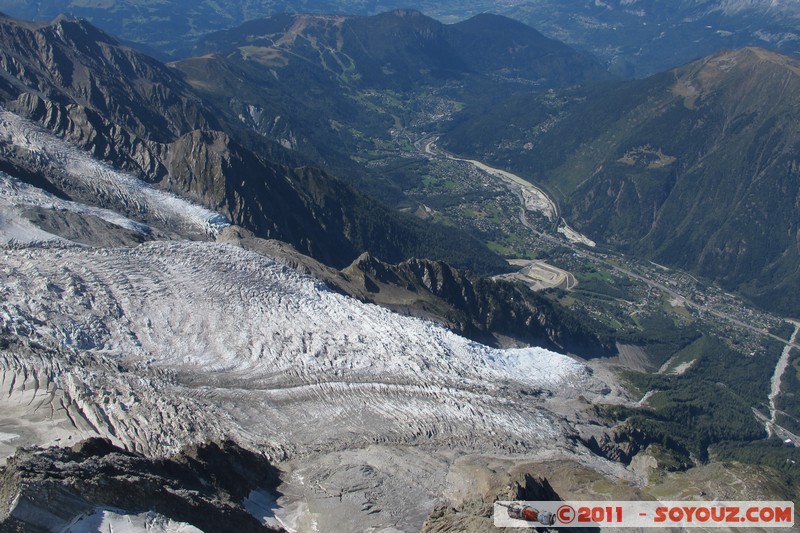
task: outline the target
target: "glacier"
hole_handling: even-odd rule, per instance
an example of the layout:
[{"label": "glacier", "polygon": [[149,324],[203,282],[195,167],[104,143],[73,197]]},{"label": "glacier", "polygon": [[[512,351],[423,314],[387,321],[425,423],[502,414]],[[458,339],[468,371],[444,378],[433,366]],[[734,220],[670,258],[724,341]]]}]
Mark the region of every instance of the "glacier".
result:
[{"label": "glacier", "polygon": [[[227,244],[200,242],[150,242],[134,248],[96,249],[53,243],[1,249],[3,266],[0,312],[0,333],[20,335],[58,357],[33,363],[6,354],[0,362],[3,390],[34,395],[29,404],[52,409],[55,388],[82,404],[76,418],[89,420],[91,427],[131,449],[163,453],[174,452],[178,442],[228,435],[284,451],[311,442],[336,448],[388,438],[401,443],[445,437],[465,443],[486,439],[502,442],[512,436],[523,444],[555,439],[561,432],[560,423],[529,399],[539,396],[566,395],[590,388],[593,379],[587,367],[566,356],[535,347],[501,351],[466,340],[433,323],[399,315],[330,291],[315,278],[302,275],[276,260]],[[193,418],[196,432],[184,429],[181,439],[163,441],[146,430],[146,421],[155,419],[175,428],[187,425],[187,420],[169,420],[173,403],[190,404],[198,402],[227,412],[221,419],[201,407]],[[145,399],[134,391],[146,383],[153,388]],[[527,392],[526,401],[507,393],[508,389]],[[47,374],[42,383],[28,383],[39,373]],[[179,396],[159,407],[160,397]],[[84,377],[87,366],[95,370]]]},{"label": "glacier", "polygon": [[134,176],[117,170],[106,163],[99,161],[38,125],[0,107],[0,146],[8,145],[27,153],[29,157],[52,172],[60,172],[75,186],[83,187],[98,202],[112,204],[127,212],[134,213],[140,218],[150,217],[166,227],[174,228],[177,233],[206,235],[216,235],[230,224],[223,215],[167,192],[155,189]]},{"label": "glacier", "polygon": [[[316,531],[323,508],[329,513],[328,490],[338,490],[340,510],[333,514],[343,527],[418,527],[442,491],[450,464],[467,454],[596,460],[575,438],[575,405],[586,406],[585,399],[623,395],[582,361],[540,348],[494,349],[461,337],[434,323],[401,315],[330,290],[324,283],[278,259],[215,240],[229,222],[215,212],[153,187],[96,160],[30,122],[0,108],[0,143],[20,150],[66,180],[111,201],[97,201],[102,207],[59,198],[0,172],[0,458],[8,457],[18,446],[70,445],[86,437],[103,436],[124,448],[152,456],[166,456],[186,445],[226,438],[263,453],[285,468],[283,494],[274,510],[266,492],[245,502],[265,519],[291,525],[290,529]],[[42,230],[25,214],[30,208],[93,217],[152,240],[133,246],[87,246]],[[75,523],[76,530],[100,524],[141,530],[145,519],[102,510]],[[196,240],[167,238],[153,226],[169,227]],[[402,510],[379,513],[390,502]],[[624,467],[606,466],[620,476]]]}]

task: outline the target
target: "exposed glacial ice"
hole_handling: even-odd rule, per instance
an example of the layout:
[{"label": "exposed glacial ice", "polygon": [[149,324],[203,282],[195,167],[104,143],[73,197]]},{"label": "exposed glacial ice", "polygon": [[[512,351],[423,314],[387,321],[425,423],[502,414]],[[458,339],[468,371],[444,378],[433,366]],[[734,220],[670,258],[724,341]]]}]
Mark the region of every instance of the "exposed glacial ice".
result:
[{"label": "exposed glacial ice", "polygon": [[[13,400],[16,387],[31,388],[20,374],[46,373],[48,378],[38,381],[44,405],[63,393],[91,428],[135,449],[171,451],[170,444],[208,436],[231,435],[289,450],[370,442],[451,439],[466,445],[479,441],[527,443],[558,438],[562,428],[535,400],[536,396],[560,395],[589,385],[592,380],[585,366],[568,357],[538,348],[499,350],[474,343],[431,323],[400,315],[329,291],[317,280],[302,275],[275,260],[225,244],[154,241],[131,249],[88,249],[55,245],[3,248],[0,331],[20,334],[54,354],[53,360],[32,361],[2,356],[3,386]],[[200,407],[191,420],[170,420],[176,405]],[[147,421],[169,425],[152,435]]]},{"label": "exposed glacial ice", "polygon": [[63,171],[73,183],[83,185],[99,201],[104,199],[125,207],[127,212],[136,213],[138,218],[153,218],[166,226],[175,228],[177,233],[188,233],[192,232],[216,234],[229,224],[224,216],[172,194],[154,188],[133,176],[119,171],[107,164],[99,161],[34,123],[0,107],[0,144],[11,145],[28,153],[33,160]]},{"label": "exposed glacial ice", "polygon": [[120,510],[98,509],[93,514],[79,517],[71,524],[59,533],[91,533],[98,532],[131,533],[201,533],[201,530],[189,524],[177,522],[153,512],[143,513],[132,515]]}]

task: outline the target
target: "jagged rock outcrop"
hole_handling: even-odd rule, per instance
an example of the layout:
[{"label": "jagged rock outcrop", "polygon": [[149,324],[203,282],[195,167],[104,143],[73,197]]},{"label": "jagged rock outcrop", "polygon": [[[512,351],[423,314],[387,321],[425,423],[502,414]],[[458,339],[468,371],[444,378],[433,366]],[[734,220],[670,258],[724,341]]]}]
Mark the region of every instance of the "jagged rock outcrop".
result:
[{"label": "jagged rock outcrop", "polygon": [[440,321],[458,333],[480,341],[497,343],[501,335],[522,342],[549,348],[579,353],[585,357],[607,355],[613,353],[613,346],[598,335],[591,324],[583,323],[548,300],[519,284],[486,278],[452,267],[443,262],[420,259],[412,259],[393,265],[385,263],[368,254],[363,254],[343,272],[363,287],[367,300],[393,307],[400,311]]},{"label": "jagged rock outcrop", "polygon": [[614,461],[629,464],[634,456],[642,449],[642,439],[643,435],[639,432],[626,427],[611,432],[611,434],[604,432],[598,436],[593,435],[584,441],[585,445],[596,454]]},{"label": "jagged rock outcrop", "polygon": [[168,150],[169,145],[146,139],[115,123],[110,121],[93,109],[74,103],[61,103],[46,99],[35,93],[25,92],[13,100],[6,101],[5,105],[10,111],[36,122],[101,160],[111,163],[117,168],[134,174],[141,179],[150,182],[156,182],[164,178],[168,172],[163,162]]},{"label": "jagged rock outcrop", "polygon": [[263,525],[243,508],[243,502],[253,490],[274,489],[278,482],[277,471],[264,457],[242,448],[230,441],[187,448],[170,458],[160,459],[149,458],[117,448],[106,439],[92,438],[81,442],[70,448],[20,448],[0,472],[0,531],[42,531],[59,530],[82,515],[91,515],[99,509],[112,509],[118,514],[156,513],[173,521],[192,525],[205,531],[234,531],[251,532],[276,531]]},{"label": "jagged rock outcrop", "polygon": [[482,533],[488,531],[503,531],[494,527],[493,512],[495,501],[558,501],[562,499],[552,487],[546,478],[526,472],[520,472],[507,476],[506,485],[492,493],[488,493],[471,498],[459,503],[454,506],[446,503],[439,505],[432,510],[422,529],[422,533],[441,533],[455,531],[466,533]]},{"label": "jagged rock outcrop", "polygon": [[681,444],[670,439],[664,440],[663,436],[655,436],[645,429],[638,428],[629,422],[625,422],[613,428],[609,429],[599,426],[592,427],[593,432],[584,434],[579,438],[590,450],[602,457],[628,465],[636,458],[644,459],[648,452],[656,449],[661,450],[664,461],[656,459],[652,461],[655,467],[665,470],[684,470],[692,466],[691,461],[683,458],[689,457],[690,453]]},{"label": "jagged rock outcrop", "polygon": [[219,128],[219,124],[210,108],[197,97],[172,69],[151,58],[119,44],[111,37],[85,21],[61,16],[50,23],[27,23],[7,17],[0,18],[0,63],[2,67],[0,89],[5,100],[15,99],[24,93],[34,92],[43,99],[64,105],[73,104],[96,111],[108,120],[137,136],[159,142],[170,142],[183,133],[196,129]]}]

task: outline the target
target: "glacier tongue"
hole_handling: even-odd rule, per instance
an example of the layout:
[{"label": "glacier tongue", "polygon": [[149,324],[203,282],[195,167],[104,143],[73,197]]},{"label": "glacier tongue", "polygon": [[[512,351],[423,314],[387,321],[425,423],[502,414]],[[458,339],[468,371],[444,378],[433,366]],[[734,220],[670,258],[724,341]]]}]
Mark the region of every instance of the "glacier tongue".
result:
[{"label": "glacier tongue", "polygon": [[[18,394],[34,394],[31,406],[49,405],[55,414],[62,402],[78,429],[106,434],[131,448],[156,453],[172,451],[182,443],[225,435],[288,454],[381,442],[442,442],[470,447],[526,448],[560,440],[562,422],[542,408],[543,397],[574,394],[595,384],[586,367],[567,357],[538,348],[503,351],[476,344],[433,324],[410,318],[331,292],[318,282],[272,259],[228,245],[194,242],[155,242],[128,249],[88,249],[55,245],[3,249],[0,331],[26,338],[26,349],[53,355],[51,359],[3,355],[5,401],[19,404]],[[38,372],[48,376],[25,385]]]},{"label": "glacier tongue", "polygon": [[116,226],[144,236],[148,235],[153,231],[146,225],[126,218],[111,210],[99,208],[61,199],[38,188],[25,183],[0,171],[0,242],[30,243],[34,242],[53,241],[65,242],[65,240],[43,230],[24,218],[22,210],[26,208],[40,208],[57,211],[66,211],[78,214],[94,216]]}]

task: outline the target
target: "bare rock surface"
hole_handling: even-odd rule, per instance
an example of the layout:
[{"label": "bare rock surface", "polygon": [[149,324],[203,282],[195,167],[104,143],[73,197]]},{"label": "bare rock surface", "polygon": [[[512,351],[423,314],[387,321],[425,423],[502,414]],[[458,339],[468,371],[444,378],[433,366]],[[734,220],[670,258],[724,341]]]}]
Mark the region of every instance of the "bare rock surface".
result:
[{"label": "bare rock surface", "polygon": [[232,530],[250,532],[275,530],[263,525],[243,507],[243,503],[253,489],[274,490],[278,479],[276,470],[264,457],[243,449],[231,442],[210,443],[188,448],[169,458],[153,459],[117,448],[108,439],[92,438],[76,444],[70,448],[24,448],[17,451],[0,472],[1,513],[3,519],[0,530],[47,531],[58,530],[85,531],[99,512],[121,516],[143,514],[149,515],[150,522],[172,523],[173,531],[191,526],[206,531]]}]

